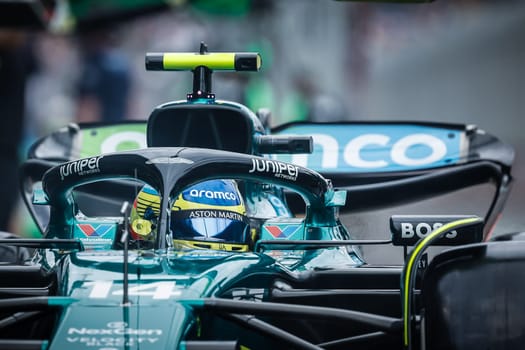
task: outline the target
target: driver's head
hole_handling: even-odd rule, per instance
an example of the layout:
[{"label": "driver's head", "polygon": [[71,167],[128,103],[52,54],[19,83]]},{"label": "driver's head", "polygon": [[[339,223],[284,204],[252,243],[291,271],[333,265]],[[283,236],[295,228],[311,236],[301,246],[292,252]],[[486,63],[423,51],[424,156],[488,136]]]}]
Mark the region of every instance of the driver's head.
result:
[{"label": "driver's head", "polygon": [[[247,251],[249,246],[249,226],[243,199],[234,180],[209,180],[190,187],[183,191],[174,202],[171,213],[170,226],[174,239],[174,245],[181,247],[236,251]],[[149,239],[153,234],[159,210],[160,199],[157,192],[149,186],[145,186],[138,195],[133,206],[131,216],[131,233],[134,239]]]}]

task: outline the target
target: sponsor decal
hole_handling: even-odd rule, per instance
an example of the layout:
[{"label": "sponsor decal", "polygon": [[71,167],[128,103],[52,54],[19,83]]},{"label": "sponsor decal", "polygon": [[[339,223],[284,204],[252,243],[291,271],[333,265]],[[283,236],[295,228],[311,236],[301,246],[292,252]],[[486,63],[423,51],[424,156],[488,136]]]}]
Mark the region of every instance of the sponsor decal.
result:
[{"label": "sponsor decal", "polygon": [[313,154],[274,155],[274,159],[281,160],[319,171],[342,172],[371,172],[398,171],[436,167],[454,164],[461,160],[468,150],[468,140],[463,131],[443,128],[417,125],[303,125],[291,127],[281,132],[291,135],[305,135],[312,136],[314,143],[314,149]]},{"label": "sponsor decal", "polygon": [[110,322],[105,326],[108,328],[99,328],[101,329],[84,327],[78,328],[70,327],[68,331],[68,335],[155,335],[159,336],[163,333],[161,329],[145,329],[129,328],[125,322]]},{"label": "sponsor decal", "polygon": [[59,171],[62,181],[66,177],[74,174],[78,176],[82,176],[100,172],[99,165],[99,160],[104,156],[97,156],[95,157],[87,158],[69,162],[59,167]]},{"label": "sponsor decal", "polygon": [[273,174],[276,178],[280,178],[289,180],[294,181],[296,180],[299,172],[299,168],[295,165],[281,162],[276,160],[264,159],[258,159],[252,158],[252,167],[249,171],[250,174],[255,172],[260,173],[266,173]]},{"label": "sponsor decal", "polygon": [[278,239],[286,239],[293,235],[301,226],[302,225],[292,225],[276,226],[272,226],[268,225],[270,226],[264,226],[264,230],[271,234],[272,237]]},{"label": "sponsor decal", "polygon": [[82,158],[120,151],[138,149],[147,147],[146,138],[146,122],[142,123],[135,123],[125,124],[121,123],[114,125],[106,125],[81,129],[80,146],[79,154],[77,158]]},{"label": "sponsor decal", "polygon": [[108,153],[120,151],[124,150],[145,148],[147,147],[146,140],[145,136],[143,132],[133,131],[124,131],[108,136],[100,145],[101,153]]},{"label": "sponsor decal", "polygon": [[238,221],[245,221],[245,217],[238,213],[230,211],[220,210],[190,210],[188,216],[188,218],[192,219],[197,218],[217,218],[233,220]]},{"label": "sponsor decal", "polygon": [[[406,238],[414,238],[414,236],[421,238],[425,237],[434,230],[435,230],[444,225],[444,223],[436,222],[432,224],[432,225],[428,223],[422,222],[416,224],[408,222],[400,222],[401,234],[401,238],[405,239]],[[449,232],[443,237],[451,239],[457,237],[457,231],[453,230]]]},{"label": "sponsor decal", "polygon": [[108,233],[110,231],[111,231],[114,226],[115,225],[109,224],[100,224],[96,225],[90,224],[77,224],[78,229],[87,237],[102,237]]},{"label": "sponsor decal", "polygon": [[163,333],[162,329],[152,328],[132,328],[125,322],[118,321],[107,323],[105,328],[71,327],[67,330],[67,335],[66,339],[67,343],[81,345],[88,347],[94,347],[108,349],[120,348],[124,347],[137,346],[137,344],[154,344],[158,342]]},{"label": "sponsor decal", "polygon": [[126,348],[137,348],[138,344],[156,344],[159,340],[159,338],[148,338],[140,336],[129,337],[129,334],[124,336],[106,336],[99,338],[92,336],[70,337],[66,337],[66,342],[73,344],[77,344],[74,346],[80,346],[85,347],[94,348],[98,350],[116,350]]},{"label": "sponsor decal", "polygon": [[110,249],[115,235],[117,226],[116,223],[109,223],[87,222],[84,221],[76,224],[74,228],[74,238],[78,238],[82,241],[84,245],[86,250],[95,249]]},{"label": "sponsor decal", "polygon": [[240,198],[237,187],[234,181],[230,180],[209,180],[194,185],[184,190],[182,194],[183,199],[192,203],[206,204],[212,206],[233,206],[242,204],[242,198]]},{"label": "sponsor decal", "polygon": [[198,198],[219,199],[235,201],[238,200],[234,192],[230,192],[205,190],[191,189],[189,192],[189,196],[192,197]]},{"label": "sponsor decal", "polygon": [[[390,227],[392,235],[392,241],[394,245],[406,246],[415,244],[422,239],[428,236],[434,231],[439,229],[444,225],[460,218],[470,218],[475,217],[470,215],[430,215],[426,216],[418,215],[393,215],[390,219]],[[481,241],[483,236],[483,224],[461,228],[444,233],[441,238],[434,241],[432,245],[455,245],[472,243]]]}]

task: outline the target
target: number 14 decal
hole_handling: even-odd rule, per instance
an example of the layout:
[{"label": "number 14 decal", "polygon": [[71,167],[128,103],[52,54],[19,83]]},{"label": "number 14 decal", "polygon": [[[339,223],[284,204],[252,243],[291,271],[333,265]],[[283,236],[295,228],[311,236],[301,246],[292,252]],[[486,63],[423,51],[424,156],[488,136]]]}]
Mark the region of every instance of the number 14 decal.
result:
[{"label": "number 14 decal", "polygon": [[[154,299],[168,299],[171,297],[177,297],[181,295],[181,291],[176,289],[174,281],[162,281],[156,282],[138,285],[130,285],[128,289],[128,296],[140,296],[151,297]],[[89,298],[100,299],[104,299],[113,296],[122,296],[125,291],[121,288],[114,288],[114,284],[113,281],[94,281],[84,283],[84,286],[91,287],[91,291],[89,294]]]}]

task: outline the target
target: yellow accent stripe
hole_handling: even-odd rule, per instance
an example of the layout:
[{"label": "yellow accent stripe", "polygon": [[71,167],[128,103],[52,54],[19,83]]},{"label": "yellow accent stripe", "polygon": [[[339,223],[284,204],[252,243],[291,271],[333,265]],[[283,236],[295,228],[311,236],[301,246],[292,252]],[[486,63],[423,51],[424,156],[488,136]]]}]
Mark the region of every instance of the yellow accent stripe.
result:
[{"label": "yellow accent stripe", "polygon": [[422,252],[433,239],[440,235],[455,229],[461,226],[473,223],[480,222],[481,218],[469,218],[465,219],[461,219],[450,222],[433,231],[420,241],[416,245],[410,255],[407,265],[404,283],[403,308],[404,343],[405,346],[408,346],[409,340],[409,314],[409,307],[410,281],[412,276],[414,263],[419,252]]},{"label": "yellow accent stripe", "polygon": [[143,191],[139,193],[138,198],[139,201],[147,202],[151,202],[160,203],[160,197],[156,194],[150,194]]},{"label": "yellow accent stripe", "polygon": [[247,244],[239,244],[212,242],[197,241],[179,240],[173,240],[175,246],[179,245],[183,247],[202,249],[206,249],[223,251],[246,252],[250,249]]},{"label": "yellow accent stripe", "polygon": [[148,206],[154,206],[157,208],[159,207],[160,203],[157,199],[157,201],[152,201],[145,199],[139,197],[137,200],[137,204],[139,205]]},{"label": "yellow accent stripe", "polygon": [[[143,193],[142,193],[137,197],[136,206],[137,212],[138,212],[140,216],[144,216],[144,214],[145,210],[149,207],[151,207],[153,211],[156,215],[158,215],[160,211],[160,198],[157,196],[147,195],[143,195]],[[146,196],[151,196],[151,198],[143,198]]]},{"label": "yellow accent stripe", "polygon": [[203,55],[191,53],[163,53],[163,68],[167,70],[192,70],[199,66],[205,66],[211,69],[220,70],[235,70],[235,53],[212,53]]}]

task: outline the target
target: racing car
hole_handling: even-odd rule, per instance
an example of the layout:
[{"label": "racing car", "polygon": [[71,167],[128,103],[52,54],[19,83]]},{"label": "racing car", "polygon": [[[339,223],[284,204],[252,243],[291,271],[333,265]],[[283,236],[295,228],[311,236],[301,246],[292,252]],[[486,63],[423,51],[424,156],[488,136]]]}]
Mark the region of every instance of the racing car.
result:
[{"label": "racing car", "polygon": [[[0,264],[0,348],[19,349],[406,349],[514,348],[523,342],[523,304],[519,297],[522,285],[524,247],[517,234],[491,240],[491,234],[511,185],[512,147],[472,125],[413,122],[383,122],[291,123],[271,128],[266,110],[253,112],[239,103],[217,99],[211,89],[212,73],[224,70],[257,71],[262,63],[258,53],[210,53],[202,43],[198,53],[147,53],[146,69],[193,72],[193,90],[183,99],[159,105],[145,121],[110,124],[71,124],[35,142],[21,171],[21,192],[43,238],[0,240],[2,246],[20,250],[19,257]],[[371,239],[342,222],[342,216],[429,198],[484,183],[494,185],[494,195],[485,214],[455,213],[444,215],[397,215],[390,217],[390,239]],[[404,264],[397,266],[368,263],[361,248],[373,246],[404,247]],[[430,245],[450,246],[428,262],[424,254]]]}]

